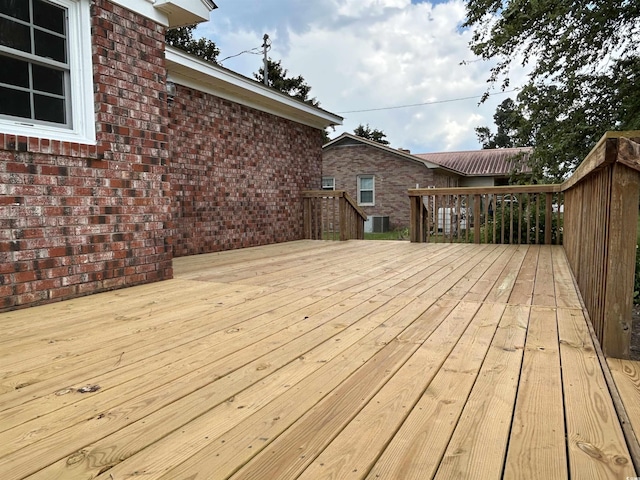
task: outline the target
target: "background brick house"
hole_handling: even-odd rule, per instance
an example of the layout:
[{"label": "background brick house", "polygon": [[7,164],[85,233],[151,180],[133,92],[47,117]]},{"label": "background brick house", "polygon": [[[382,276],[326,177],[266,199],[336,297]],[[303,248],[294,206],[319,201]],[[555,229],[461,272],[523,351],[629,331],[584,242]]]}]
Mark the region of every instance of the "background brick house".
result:
[{"label": "background brick house", "polygon": [[[165,46],[165,32],[168,27],[205,21],[215,5],[208,0],[45,0],[26,0],[3,5],[3,33],[0,37],[0,112],[0,311],[106,290],[172,278],[172,257],[303,238],[301,191],[317,186],[321,173],[321,147],[324,127],[341,122],[340,117],[298,101],[254,81]],[[169,99],[166,87],[176,85]]]},{"label": "background brick house", "polygon": [[323,146],[322,189],[345,190],[354,198],[369,217],[364,231],[370,231],[379,225],[386,227],[386,222],[377,222],[375,217],[388,218],[388,229],[404,228],[409,225],[410,206],[407,191],[412,188],[475,186],[490,186],[507,184],[513,169],[526,161],[531,150],[527,148],[486,150],[421,154],[413,154],[403,149],[395,149],[345,132]]},{"label": "background brick house", "polygon": [[374,217],[389,217],[389,229],[405,227],[409,225],[409,200],[407,192],[409,188],[426,188],[430,186],[445,187],[454,187],[459,185],[461,174],[420,159],[403,150],[396,149],[346,133],[324,145],[322,170],[323,188],[347,191],[358,203],[368,216],[366,228],[373,227]]}]

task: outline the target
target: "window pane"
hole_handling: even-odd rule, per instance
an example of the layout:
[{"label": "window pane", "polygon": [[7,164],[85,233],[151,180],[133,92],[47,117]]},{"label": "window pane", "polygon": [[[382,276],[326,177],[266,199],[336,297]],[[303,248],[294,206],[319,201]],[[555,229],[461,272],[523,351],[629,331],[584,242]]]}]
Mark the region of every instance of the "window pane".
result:
[{"label": "window pane", "polygon": [[39,120],[65,124],[65,102],[61,99],[36,94],[34,97],[34,104],[35,118]]},{"label": "window pane", "polygon": [[64,95],[64,73],[61,71],[37,65],[32,65],[33,79],[33,88],[36,90],[47,92],[60,95]]},{"label": "window pane", "polygon": [[0,56],[0,83],[2,83],[19,86],[26,88],[29,88],[29,78],[28,63],[24,61],[19,60],[8,57]]},{"label": "window pane", "polygon": [[372,190],[373,188],[373,178],[371,177],[361,177],[360,180],[360,188],[363,190]]},{"label": "window pane", "polygon": [[361,191],[360,194],[360,203],[373,203],[373,191]]},{"label": "window pane", "polygon": [[5,18],[0,18],[0,45],[4,45],[8,47],[31,53],[31,48],[30,31],[29,27],[10,20]]},{"label": "window pane", "polygon": [[0,114],[4,114],[24,118],[31,118],[29,92],[19,91],[3,87],[0,87]]},{"label": "window pane", "polygon": [[28,0],[0,0],[0,12],[9,16],[25,21],[29,22],[29,4]]},{"label": "window pane", "polygon": [[42,57],[49,58],[61,62],[66,63],[66,43],[65,39],[36,29],[34,32],[35,48],[35,54]]},{"label": "window pane", "polygon": [[40,0],[35,0],[33,6],[34,24],[55,32],[62,34],[65,34],[65,10],[49,3],[44,2]]}]

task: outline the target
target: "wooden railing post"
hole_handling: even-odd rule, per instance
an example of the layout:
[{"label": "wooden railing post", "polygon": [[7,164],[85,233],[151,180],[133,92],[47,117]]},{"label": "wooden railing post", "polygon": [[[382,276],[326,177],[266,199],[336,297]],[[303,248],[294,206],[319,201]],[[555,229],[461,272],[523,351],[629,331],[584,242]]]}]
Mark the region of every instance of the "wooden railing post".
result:
[{"label": "wooden railing post", "polygon": [[606,279],[604,311],[604,329],[601,344],[606,355],[621,358],[628,357],[630,348],[635,266],[638,205],[640,186],[640,173],[618,163],[613,166],[611,192],[611,202],[609,214]]},{"label": "wooden railing post", "polygon": [[418,195],[410,196],[410,242],[424,243],[423,226],[422,196]]},{"label": "wooden railing post", "polygon": [[474,229],[474,244],[480,244],[481,242],[481,194],[475,194],[474,197],[473,211]]},{"label": "wooden railing post", "polygon": [[546,197],[545,206],[546,207],[545,214],[545,244],[550,245],[552,242],[552,209],[553,193],[546,193]]},{"label": "wooden railing post", "polygon": [[349,239],[348,225],[349,225],[347,214],[347,201],[343,193],[339,198],[339,211],[340,233],[340,240],[345,241]]}]

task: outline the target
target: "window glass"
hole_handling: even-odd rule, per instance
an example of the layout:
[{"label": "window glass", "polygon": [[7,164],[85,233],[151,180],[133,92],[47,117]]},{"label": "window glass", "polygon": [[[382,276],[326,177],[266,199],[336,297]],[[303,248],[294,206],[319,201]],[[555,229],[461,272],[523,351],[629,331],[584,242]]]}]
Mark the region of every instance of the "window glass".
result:
[{"label": "window glass", "polygon": [[49,3],[39,0],[34,0],[33,7],[34,24],[36,25],[60,34],[65,34],[65,10]]},{"label": "window glass", "polygon": [[34,108],[35,118],[38,120],[59,123],[65,123],[65,105],[63,99],[35,94],[34,97]]},{"label": "window glass", "polygon": [[6,18],[0,17],[0,45],[6,46],[12,48],[26,52],[31,52],[31,47],[30,28],[26,25],[15,22]]},{"label": "window glass", "polygon": [[66,141],[95,143],[95,119],[92,70],[91,23],[91,2],[87,0],[0,0],[0,128],[4,133]]},{"label": "window glass", "polygon": [[17,2],[6,0],[0,0],[0,84],[15,97],[3,101],[0,114],[34,120],[38,123],[53,123],[60,124],[67,128],[72,127],[66,108],[72,95],[69,89],[71,70],[68,64],[67,11],[64,7],[44,0],[21,0]]},{"label": "window glass", "polygon": [[372,190],[373,188],[373,178],[371,177],[361,177],[360,182],[360,186],[361,190]]},{"label": "window glass", "polygon": [[335,188],[335,178],[333,177],[322,177],[322,189],[325,190],[334,190]]},{"label": "window glass", "polygon": [[29,86],[29,65],[27,62],[8,57],[0,56],[0,83],[18,86],[28,88]]},{"label": "window glass", "polygon": [[35,29],[34,33],[35,49],[35,54],[39,56],[52,59],[66,64],[66,43],[64,38]]},{"label": "window glass", "polygon": [[373,203],[373,191],[361,191],[360,202],[361,203]]},{"label": "window glass", "polygon": [[29,4],[28,0],[0,0],[0,13],[25,21],[29,22]]},{"label": "window glass", "polygon": [[29,118],[31,117],[29,92],[11,89],[4,87],[0,87],[0,114],[4,114],[18,117]]},{"label": "window glass", "polygon": [[59,70],[38,65],[32,65],[33,79],[33,89],[41,91],[60,95],[64,95],[64,72]]},{"label": "window glass", "polygon": [[372,206],[375,202],[374,193],[374,176],[358,176],[358,203],[364,205],[368,204]]}]

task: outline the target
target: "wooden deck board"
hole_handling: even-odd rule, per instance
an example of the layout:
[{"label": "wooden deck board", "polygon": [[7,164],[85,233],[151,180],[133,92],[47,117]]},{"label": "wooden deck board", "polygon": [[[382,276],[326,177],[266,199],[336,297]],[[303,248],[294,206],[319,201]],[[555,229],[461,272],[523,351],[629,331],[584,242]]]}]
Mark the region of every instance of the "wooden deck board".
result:
[{"label": "wooden deck board", "polygon": [[[620,478],[636,476],[592,344],[562,247],[425,244],[402,242],[299,242],[177,259],[172,280],[0,315],[0,479],[174,479],[351,478],[355,479],[456,478]],[[632,420],[637,417],[637,370],[609,361]],[[82,386],[96,386],[96,391],[81,392]]]}]

